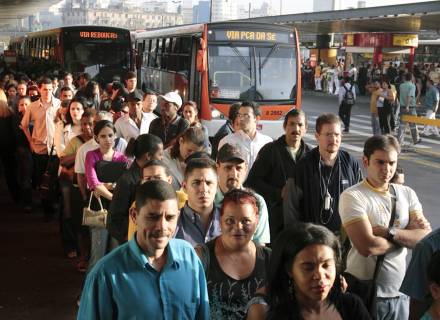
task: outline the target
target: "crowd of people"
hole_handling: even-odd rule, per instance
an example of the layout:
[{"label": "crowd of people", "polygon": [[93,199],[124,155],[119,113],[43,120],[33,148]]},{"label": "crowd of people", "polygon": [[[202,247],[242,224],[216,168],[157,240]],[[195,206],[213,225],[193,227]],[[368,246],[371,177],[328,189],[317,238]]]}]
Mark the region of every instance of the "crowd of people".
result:
[{"label": "crowd of people", "polygon": [[406,65],[397,60],[390,62],[385,66],[367,64],[363,63],[356,67],[353,63],[344,71],[344,60],[340,59],[336,65],[328,66],[322,63],[312,68],[307,62],[303,66],[303,86],[307,89],[326,92],[338,96],[339,114],[344,125],[344,132],[349,133],[351,110],[356,101],[356,95],[370,95],[371,128],[374,135],[381,134],[395,134],[401,145],[403,145],[405,127],[409,124],[413,145],[421,142],[421,136],[428,137],[433,136],[439,138],[440,136],[437,126],[425,125],[421,134],[415,123],[409,123],[401,120],[401,116],[406,115],[414,116],[424,114],[427,119],[435,119],[439,103],[440,75],[440,65],[435,63],[427,64],[415,64],[410,71]]},{"label": "crowd of people", "polygon": [[[176,91],[157,96],[153,91],[138,91],[136,73],[128,72],[123,81],[117,78],[104,91],[84,73],[75,85],[71,73],[61,80],[43,77],[36,84],[8,75],[3,78],[0,93],[0,146],[3,169],[12,199],[29,214],[41,202],[47,221],[59,214],[61,243],[67,259],[77,259],[77,271],[86,274],[78,303],[78,319],[355,319],[438,319],[440,275],[438,269],[439,230],[432,231],[415,191],[404,185],[402,168],[398,169],[399,141],[390,134],[389,121],[379,121],[378,131],[364,143],[362,165],[348,152],[340,149],[344,131],[349,131],[349,109],[337,115],[326,112],[317,118],[314,133],[317,146],[313,148],[303,140],[309,126],[307,116],[302,110],[293,109],[286,114],[283,124],[284,134],[275,141],[256,130],[261,111],[258,104],[247,100],[231,106],[227,120],[217,133],[208,131],[199,120],[197,103],[183,100]],[[402,108],[413,106],[404,99],[416,99],[413,87],[404,84],[397,95],[384,80],[380,96],[387,100],[398,95]],[[408,249],[415,249],[405,276]],[[85,220],[86,212],[96,214],[96,219]],[[32,197],[32,189],[38,190],[38,201]],[[412,73],[406,73],[404,78],[412,80]],[[340,102],[348,101],[345,93]]]}]

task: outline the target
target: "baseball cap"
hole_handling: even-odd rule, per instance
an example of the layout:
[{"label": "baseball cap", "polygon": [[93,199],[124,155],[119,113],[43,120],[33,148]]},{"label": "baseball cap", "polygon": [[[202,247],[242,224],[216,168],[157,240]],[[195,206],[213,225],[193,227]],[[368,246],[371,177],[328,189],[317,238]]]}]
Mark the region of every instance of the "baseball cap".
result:
[{"label": "baseball cap", "polygon": [[178,93],[174,92],[169,92],[164,95],[160,95],[160,97],[168,102],[170,102],[174,103],[180,108],[182,104],[182,99]]},{"label": "baseball cap", "polygon": [[246,162],[246,159],[239,147],[231,144],[224,144],[220,149],[217,154],[217,162],[226,162],[234,160],[238,160],[241,162]]},{"label": "baseball cap", "polygon": [[132,92],[128,95],[128,102],[136,102],[141,101],[143,100],[143,96],[142,95],[139,91],[136,90]]}]

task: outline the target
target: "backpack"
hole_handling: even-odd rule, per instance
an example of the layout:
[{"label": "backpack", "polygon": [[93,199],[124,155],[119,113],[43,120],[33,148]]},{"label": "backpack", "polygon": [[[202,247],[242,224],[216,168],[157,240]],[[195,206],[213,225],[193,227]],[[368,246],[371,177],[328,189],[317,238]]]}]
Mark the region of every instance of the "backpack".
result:
[{"label": "backpack", "polygon": [[347,105],[353,105],[355,104],[355,100],[354,95],[352,91],[352,89],[353,85],[351,85],[349,90],[348,91],[345,85],[343,87],[346,92],[345,93],[343,99],[343,103]]}]

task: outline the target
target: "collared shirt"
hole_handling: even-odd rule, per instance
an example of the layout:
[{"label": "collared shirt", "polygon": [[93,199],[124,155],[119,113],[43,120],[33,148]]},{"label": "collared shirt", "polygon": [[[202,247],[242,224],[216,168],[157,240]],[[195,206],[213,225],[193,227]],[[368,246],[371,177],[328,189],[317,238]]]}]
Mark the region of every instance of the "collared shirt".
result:
[{"label": "collared shirt", "polygon": [[[255,192],[254,194],[256,198],[259,211],[258,214],[259,218],[258,222],[257,227],[252,238],[255,243],[264,245],[270,243],[270,233],[268,211],[267,207],[266,202],[262,196]],[[215,207],[221,208],[224,197],[224,195],[220,188],[217,191],[214,201]]]},{"label": "collared shirt", "polygon": [[430,86],[432,87],[426,92],[424,103],[425,107],[426,107],[429,109],[434,111],[439,101],[439,93],[438,89],[434,86]]},{"label": "collared shirt", "polygon": [[64,151],[66,147],[69,143],[71,139],[81,134],[82,132],[81,125],[64,124],[61,120],[56,123],[55,132],[54,142],[57,153],[60,158],[65,155]]},{"label": "collared shirt", "polygon": [[273,139],[266,135],[262,134],[257,131],[253,140],[245,133],[241,130],[236,132],[228,135],[221,140],[219,144],[218,151],[226,143],[238,146],[243,154],[246,158],[248,166],[248,173],[251,168],[261,148],[266,144],[273,141]]},{"label": "collared shirt", "polygon": [[194,246],[201,243],[205,243],[213,239],[221,234],[220,223],[220,211],[215,205],[212,214],[212,219],[206,232],[202,223],[200,215],[187,205],[189,204],[187,202],[182,209],[179,217],[178,226],[176,231],[175,238],[186,240]]},{"label": "collared shirt", "polygon": [[[48,154],[50,151],[54,143],[55,129],[55,116],[57,111],[60,106],[60,100],[54,97],[52,97],[50,104],[45,106],[40,99],[30,104],[23,117],[21,124],[22,128],[28,128],[30,123],[33,122],[32,141],[36,154]],[[57,154],[54,147],[53,155]]]},{"label": "collared shirt", "polygon": [[193,248],[187,242],[172,238],[167,245],[167,261],[160,273],[149,263],[147,257],[136,242],[136,236],[133,239],[113,251],[100,260],[88,275],[84,287],[77,319],[81,320],[108,319],[162,319],[166,320],[185,319],[209,319],[209,304],[205,276],[203,267]]},{"label": "collared shirt", "polygon": [[[416,98],[415,100],[416,93],[416,86],[410,81],[406,81],[400,85],[400,94],[399,99],[401,107],[404,108],[408,105],[407,104],[411,107],[416,107]],[[408,96],[410,100],[408,101]]]},{"label": "collared shirt", "polygon": [[150,124],[157,116],[152,113],[142,113],[141,125],[138,127],[134,120],[129,117],[121,117],[116,121],[115,126],[117,136],[122,137],[128,142],[132,138],[136,139],[139,135],[148,133],[149,131]]}]

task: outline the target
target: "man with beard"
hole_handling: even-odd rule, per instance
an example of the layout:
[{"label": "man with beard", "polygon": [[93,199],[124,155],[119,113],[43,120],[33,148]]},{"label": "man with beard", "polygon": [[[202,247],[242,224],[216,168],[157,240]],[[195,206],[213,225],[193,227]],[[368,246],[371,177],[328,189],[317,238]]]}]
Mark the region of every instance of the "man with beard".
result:
[{"label": "man with beard", "polygon": [[215,162],[208,158],[197,158],[189,161],[185,170],[184,180],[182,184],[183,190],[188,194],[188,199],[185,205],[181,210],[176,234],[176,238],[183,239],[194,245],[207,242],[221,234],[220,225],[220,211],[214,204],[214,199],[217,189],[218,181]]},{"label": "man with beard", "polygon": [[309,151],[310,147],[304,142],[303,138],[307,130],[307,121],[305,113],[301,110],[294,109],[286,114],[283,125],[285,134],[273,142],[267,144],[261,149],[244,185],[251,187],[263,196],[268,205],[270,213],[269,217],[271,234],[271,238],[275,239],[276,235],[283,229],[283,198],[286,182],[289,178],[293,176],[298,161],[304,157],[305,153]]},{"label": "man with beard", "polygon": [[237,131],[228,135],[221,140],[219,144],[219,150],[223,145],[227,143],[238,146],[245,157],[246,155],[246,161],[248,165],[246,174],[250,168],[252,168],[254,162],[261,148],[267,143],[272,142],[272,138],[258,132],[257,129],[257,122],[260,116],[260,110],[258,105],[254,102],[243,102],[240,107],[237,116],[240,121],[240,130]]},{"label": "man with beard", "polygon": [[150,125],[149,129],[149,133],[157,136],[162,139],[163,144],[165,149],[174,143],[175,139],[186,130],[189,126],[189,122],[185,119],[179,116],[177,112],[180,108],[182,104],[182,100],[178,93],[174,92],[169,92],[159,98],[162,98],[161,113],[161,117],[153,120]]},{"label": "man with beard", "polygon": [[131,318],[144,319],[209,319],[209,304],[205,277],[202,265],[191,245],[182,240],[172,239],[176,229],[179,213],[176,194],[170,184],[164,181],[148,181],[138,188],[135,199],[137,209],[131,210],[131,219],[136,223],[136,234],[130,241],[116,249],[101,260],[88,275],[84,289],[78,314],[78,319],[112,319],[116,318],[127,319]]},{"label": "man with beard", "polygon": [[[233,189],[243,189],[243,182],[246,176],[247,168],[246,157],[243,155],[238,147],[226,143],[219,151],[217,157],[217,171],[219,182],[218,188],[214,202],[217,207],[221,207],[225,193]],[[268,211],[266,202],[262,196],[254,192],[253,193],[257,200],[259,221],[252,239],[255,243],[262,245],[270,243],[270,234],[268,216]]]},{"label": "man with beard", "polygon": [[335,233],[339,233],[341,226],[341,221],[338,210],[339,196],[347,188],[361,181],[362,175],[360,167],[356,159],[347,152],[340,149],[341,141],[341,125],[339,117],[333,114],[321,114],[316,121],[316,131],[315,136],[318,146],[306,154],[297,164],[293,177],[288,180],[286,187],[286,195],[284,199],[284,225],[288,226],[297,222],[308,222],[323,225]]}]

